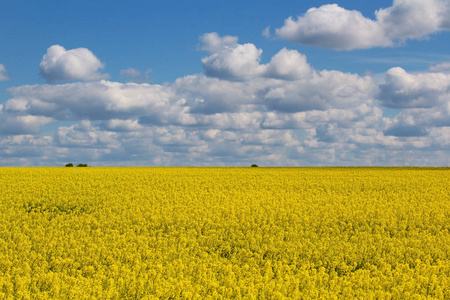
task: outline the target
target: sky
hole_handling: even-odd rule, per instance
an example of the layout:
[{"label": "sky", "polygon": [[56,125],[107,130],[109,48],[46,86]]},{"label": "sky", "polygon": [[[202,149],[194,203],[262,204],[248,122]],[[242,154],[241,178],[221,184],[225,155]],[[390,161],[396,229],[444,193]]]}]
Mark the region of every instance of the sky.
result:
[{"label": "sky", "polygon": [[62,1],[0,0],[0,166],[62,166],[67,163],[86,163],[92,166],[249,166],[254,163],[260,166],[450,166],[450,0],[348,0],[331,2],[321,0],[287,1],[246,0],[146,1]]}]

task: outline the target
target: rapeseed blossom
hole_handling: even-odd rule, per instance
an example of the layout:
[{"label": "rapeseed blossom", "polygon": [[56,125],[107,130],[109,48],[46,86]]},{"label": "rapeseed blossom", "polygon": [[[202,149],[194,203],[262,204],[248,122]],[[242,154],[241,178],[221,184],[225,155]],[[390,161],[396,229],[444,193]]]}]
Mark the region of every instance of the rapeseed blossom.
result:
[{"label": "rapeseed blossom", "polygon": [[1,168],[0,173],[0,299],[282,299],[291,298],[304,299],[327,298],[391,299],[410,298],[450,299],[450,170],[445,168]]}]

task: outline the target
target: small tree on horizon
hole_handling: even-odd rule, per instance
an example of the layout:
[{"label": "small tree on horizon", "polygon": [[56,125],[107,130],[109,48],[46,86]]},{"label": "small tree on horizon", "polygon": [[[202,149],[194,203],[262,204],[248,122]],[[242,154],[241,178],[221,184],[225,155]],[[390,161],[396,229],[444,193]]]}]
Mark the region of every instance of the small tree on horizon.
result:
[{"label": "small tree on horizon", "polygon": [[256,164],[252,164],[251,167],[258,167],[258,165]]},{"label": "small tree on horizon", "polygon": [[73,163],[69,163],[64,166],[66,167],[73,167],[74,166]]}]

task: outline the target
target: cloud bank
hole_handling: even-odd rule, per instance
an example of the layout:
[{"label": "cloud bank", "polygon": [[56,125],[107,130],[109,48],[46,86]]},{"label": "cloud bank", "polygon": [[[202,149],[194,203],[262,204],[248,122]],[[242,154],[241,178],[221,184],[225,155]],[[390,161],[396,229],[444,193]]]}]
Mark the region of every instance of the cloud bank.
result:
[{"label": "cloud bank", "polygon": [[[94,165],[203,165],[238,165],[247,166],[251,164],[295,166],[310,165],[449,165],[450,129],[450,76],[438,70],[412,73],[398,67],[388,70],[381,81],[368,75],[364,76],[333,70],[317,70],[308,63],[306,56],[297,51],[283,48],[264,65],[260,59],[263,50],[250,43],[239,44],[237,37],[209,33],[201,36],[199,48],[208,53],[202,60],[205,73],[188,75],[164,85],[131,82],[123,83],[104,80],[71,82],[62,84],[25,85],[7,89],[11,96],[0,108],[0,165],[62,165],[67,162],[84,162]],[[125,69],[123,76],[141,75],[133,69]],[[398,113],[391,117],[384,116],[387,109],[396,109]]]},{"label": "cloud bank", "polygon": [[450,6],[447,0],[394,0],[393,6],[375,11],[375,20],[369,19],[356,10],[347,10],[336,4],[330,4],[310,9],[303,15],[296,18],[289,17],[281,28],[275,30],[277,36],[282,39],[302,44],[340,50],[362,49],[376,47],[389,47],[410,39],[420,39],[427,38],[430,34],[450,29]]}]

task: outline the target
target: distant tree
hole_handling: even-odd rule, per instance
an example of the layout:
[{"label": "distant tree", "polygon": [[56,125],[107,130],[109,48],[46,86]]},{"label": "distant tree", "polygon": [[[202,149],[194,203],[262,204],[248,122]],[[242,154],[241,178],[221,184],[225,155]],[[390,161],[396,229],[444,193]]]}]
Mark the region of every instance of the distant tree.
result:
[{"label": "distant tree", "polygon": [[88,165],[86,164],[78,164],[77,167],[88,167]]},{"label": "distant tree", "polygon": [[73,163],[69,163],[64,166],[66,167],[73,167],[74,166]]},{"label": "distant tree", "polygon": [[258,165],[256,164],[252,164],[251,167],[258,167]]}]

